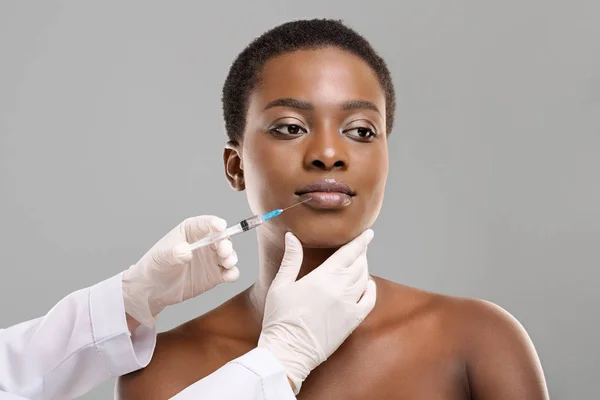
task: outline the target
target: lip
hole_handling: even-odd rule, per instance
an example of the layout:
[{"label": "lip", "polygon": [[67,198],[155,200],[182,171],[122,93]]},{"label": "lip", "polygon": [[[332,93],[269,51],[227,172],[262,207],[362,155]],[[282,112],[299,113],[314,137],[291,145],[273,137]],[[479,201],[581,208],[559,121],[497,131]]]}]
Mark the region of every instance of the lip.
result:
[{"label": "lip", "polygon": [[349,186],[343,182],[332,179],[327,179],[323,180],[317,181],[308,185],[301,189],[296,192],[297,195],[303,195],[309,193],[317,192],[324,193],[341,193],[345,194],[349,196],[355,196],[355,194]]},{"label": "lip", "polygon": [[331,179],[325,179],[327,180],[316,181],[294,193],[304,199],[311,199],[305,205],[312,208],[321,209],[339,209],[350,205],[355,194],[351,188],[347,184]]}]

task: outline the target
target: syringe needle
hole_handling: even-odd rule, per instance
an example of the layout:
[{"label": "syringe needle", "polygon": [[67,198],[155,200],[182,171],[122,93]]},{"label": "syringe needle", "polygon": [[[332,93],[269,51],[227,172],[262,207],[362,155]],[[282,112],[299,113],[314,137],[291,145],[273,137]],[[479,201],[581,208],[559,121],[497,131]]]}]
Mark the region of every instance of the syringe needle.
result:
[{"label": "syringe needle", "polygon": [[255,228],[261,225],[265,222],[278,216],[284,211],[310,200],[310,198],[307,199],[286,208],[273,210],[264,214],[256,215],[246,219],[237,224],[227,228],[224,232],[209,235],[193,243],[189,245],[192,250],[206,246],[221,239],[239,234]]},{"label": "syringe needle", "polygon": [[283,209],[282,208],[282,212],[299,205],[312,199],[310,198],[308,198],[300,202]]}]

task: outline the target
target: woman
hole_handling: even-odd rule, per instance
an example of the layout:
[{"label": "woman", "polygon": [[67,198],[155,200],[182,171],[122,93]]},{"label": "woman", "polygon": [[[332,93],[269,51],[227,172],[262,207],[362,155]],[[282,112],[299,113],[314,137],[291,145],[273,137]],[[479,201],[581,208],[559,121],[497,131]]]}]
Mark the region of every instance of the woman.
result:
[{"label": "woman", "polygon": [[[226,176],[234,190],[245,191],[252,211],[258,213],[306,199],[312,199],[258,231],[259,276],[255,284],[216,309],[159,336],[155,355],[148,368],[120,379],[117,391],[122,399],[165,399],[257,345],[263,314],[266,291],[283,258],[284,234],[291,230],[303,244],[304,254],[301,277],[324,262],[334,251],[373,224],[381,209],[388,170],[387,137],[392,130],[395,105],[394,89],[387,66],[363,37],[336,20],[312,20],[287,23],[270,30],[252,42],[234,61],[223,89],[223,109],[229,140],[223,156]],[[349,338],[327,361],[312,372],[302,386],[298,399],[544,399],[548,396],[540,363],[530,339],[519,323],[500,307],[484,301],[443,296],[373,277],[377,284],[377,302],[374,310]]]}]

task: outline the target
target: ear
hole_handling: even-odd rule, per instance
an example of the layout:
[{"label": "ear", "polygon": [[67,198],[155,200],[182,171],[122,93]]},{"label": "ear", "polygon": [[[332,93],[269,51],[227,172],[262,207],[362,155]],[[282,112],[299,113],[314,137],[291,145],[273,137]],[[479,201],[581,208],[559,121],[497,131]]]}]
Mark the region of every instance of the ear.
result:
[{"label": "ear", "polygon": [[225,171],[227,179],[234,190],[241,191],[245,190],[242,156],[241,151],[241,145],[233,141],[229,141],[225,146],[223,157]]}]

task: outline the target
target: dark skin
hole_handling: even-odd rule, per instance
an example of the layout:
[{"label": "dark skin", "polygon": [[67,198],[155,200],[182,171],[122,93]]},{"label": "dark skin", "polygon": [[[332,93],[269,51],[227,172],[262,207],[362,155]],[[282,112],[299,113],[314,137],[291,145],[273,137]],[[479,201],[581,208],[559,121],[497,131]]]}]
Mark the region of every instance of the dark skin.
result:
[{"label": "dark skin", "polygon": [[[251,95],[243,142],[228,144],[224,154],[226,175],[233,188],[246,191],[252,212],[259,213],[298,202],[297,190],[316,180],[331,178],[347,183],[356,193],[349,206],[334,210],[318,210],[306,205],[298,206],[257,230],[259,247],[259,277],[254,285],[217,308],[170,331],[159,334],[155,354],[149,366],[119,379],[116,392],[120,399],[167,399],[236,358],[255,348],[260,334],[266,292],[283,258],[285,231],[291,231],[303,242],[304,252],[301,276],[315,269],[338,248],[351,240],[373,224],[381,208],[388,170],[385,98],[376,76],[366,63],[354,55],[335,48],[297,51],[272,58],[263,69],[260,83]],[[538,400],[547,399],[548,395],[540,362],[528,335],[515,319],[499,307],[485,301],[443,296],[373,277],[377,285],[377,302],[375,308],[334,354],[307,377],[297,398],[305,400],[400,399],[439,399]]]}]

